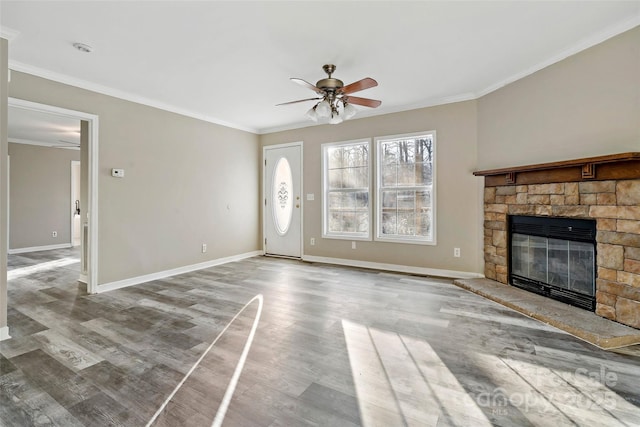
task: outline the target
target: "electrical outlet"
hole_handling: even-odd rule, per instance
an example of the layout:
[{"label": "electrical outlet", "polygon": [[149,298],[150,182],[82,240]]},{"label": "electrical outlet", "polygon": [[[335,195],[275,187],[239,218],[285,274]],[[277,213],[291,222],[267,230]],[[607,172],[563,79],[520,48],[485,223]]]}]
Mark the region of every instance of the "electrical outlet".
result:
[{"label": "electrical outlet", "polygon": [[352,249],[356,249],[356,242],[354,241],[352,241]]},{"label": "electrical outlet", "polygon": [[460,248],[454,248],[454,257],[460,257],[461,255]]},{"label": "electrical outlet", "polygon": [[57,231],[52,231],[52,237],[55,237],[53,238],[57,237]]},{"label": "electrical outlet", "polygon": [[202,253],[206,253],[207,251],[207,245],[208,244],[204,243],[202,245]]},{"label": "electrical outlet", "polygon": [[315,238],[311,237],[313,238],[310,238],[310,245],[313,245],[311,246],[315,245]]},{"label": "electrical outlet", "polygon": [[112,168],[111,173],[111,174],[113,177],[122,178],[124,177],[124,169],[120,169]]}]

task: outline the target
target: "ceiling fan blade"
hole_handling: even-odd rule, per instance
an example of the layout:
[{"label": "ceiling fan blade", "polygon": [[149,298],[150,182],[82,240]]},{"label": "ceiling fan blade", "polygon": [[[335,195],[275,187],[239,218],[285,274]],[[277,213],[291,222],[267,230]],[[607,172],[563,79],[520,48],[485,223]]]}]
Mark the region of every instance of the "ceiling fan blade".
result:
[{"label": "ceiling fan blade", "polygon": [[312,84],[302,79],[298,78],[291,78],[290,80],[304,87],[306,87],[320,94],[323,94],[323,91]]},{"label": "ceiling fan blade", "polygon": [[343,87],[340,92],[344,94],[354,93],[355,92],[374,87],[378,85],[377,81],[368,77],[350,84]]},{"label": "ceiling fan blade", "polygon": [[347,103],[364,106],[372,108],[375,108],[381,105],[381,101],[372,99],[358,97],[348,96],[343,97],[343,98]]},{"label": "ceiling fan blade", "polygon": [[315,97],[317,98],[311,98],[299,100],[276,104],[276,106],[279,106],[291,104],[303,102],[322,99],[323,98],[319,98]]}]

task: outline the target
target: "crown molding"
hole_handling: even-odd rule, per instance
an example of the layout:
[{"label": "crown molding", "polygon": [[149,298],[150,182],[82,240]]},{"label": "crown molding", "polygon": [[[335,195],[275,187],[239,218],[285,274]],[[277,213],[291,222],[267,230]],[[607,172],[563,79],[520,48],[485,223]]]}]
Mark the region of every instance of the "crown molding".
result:
[{"label": "crown molding", "polygon": [[[130,93],[113,88],[19,62],[9,60],[9,66],[10,70],[18,71],[61,83],[144,105],[222,126],[260,135],[321,125],[307,122],[299,122],[278,126],[262,128],[251,128],[215,118],[149,98]],[[594,35],[584,39],[554,56],[531,67],[495,83],[477,92],[469,92],[437,99],[430,99],[419,103],[387,108],[379,113],[359,111],[358,119],[383,115],[478,99],[507,85],[537,72],[547,67],[631,29],[640,25],[640,9],[638,14],[625,21],[612,26]],[[3,26],[0,30],[2,37],[10,41],[19,36],[19,32]]]},{"label": "crown molding", "polygon": [[256,134],[259,132],[255,129],[251,128],[228,122],[219,119],[165,103],[160,101],[130,93],[96,83],[80,79],[27,64],[17,61],[9,60],[9,69],[15,71],[24,73],[98,93],[166,111],[218,125]]},{"label": "crown molding", "polygon": [[525,70],[515,74],[503,80],[493,84],[475,94],[475,98],[479,98],[505,86],[561,61],[569,57],[634,28],[640,25],[640,8],[638,15],[582,40],[576,44],[560,52],[556,55]]},{"label": "crown molding", "polygon": [[39,141],[27,139],[13,138],[10,137],[6,140],[10,143],[22,144],[39,145],[45,145],[46,143],[42,141]]},{"label": "crown molding", "polygon": [[[582,40],[576,44],[562,51],[556,55],[525,70],[493,84],[477,92],[469,92],[441,98],[427,100],[419,103],[388,108],[378,114],[374,112],[367,114],[358,114],[357,118],[351,119],[353,120],[425,108],[478,99],[507,85],[530,75],[547,67],[616,36],[632,29],[640,25],[640,9],[638,15]],[[258,132],[260,135],[315,126],[319,124],[305,122],[307,123],[298,122],[293,124],[260,129]]]},{"label": "crown molding", "polygon": [[59,143],[40,141],[26,139],[12,138],[8,138],[9,143],[30,145],[37,146],[52,148],[61,148],[66,149],[79,150],[80,148],[79,144],[77,145],[69,143]]},{"label": "crown molding", "polygon": [[0,37],[5,39],[9,41],[10,42],[12,41],[20,35],[20,31],[14,30],[5,26],[1,26],[3,27],[0,27]]}]

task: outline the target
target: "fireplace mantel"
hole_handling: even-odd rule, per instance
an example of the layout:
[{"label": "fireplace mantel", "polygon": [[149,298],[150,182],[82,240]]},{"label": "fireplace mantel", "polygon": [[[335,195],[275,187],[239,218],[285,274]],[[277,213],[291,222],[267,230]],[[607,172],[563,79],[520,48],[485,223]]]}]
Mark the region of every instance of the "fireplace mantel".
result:
[{"label": "fireplace mantel", "polygon": [[640,152],[629,152],[616,154],[555,162],[479,171],[474,172],[474,176],[485,176],[485,187],[511,185],[542,184],[564,182],[597,181],[606,180],[636,179],[640,178]]},{"label": "fireplace mantel", "polygon": [[640,329],[640,152],[632,152],[558,162],[474,172],[474,175],[485,177],[484,200],[484,242],[485,278],[509,285],[509,247],[508,234],[509,218],[514,215],[588,219],[596,221],[596,314],[609,319]]}]

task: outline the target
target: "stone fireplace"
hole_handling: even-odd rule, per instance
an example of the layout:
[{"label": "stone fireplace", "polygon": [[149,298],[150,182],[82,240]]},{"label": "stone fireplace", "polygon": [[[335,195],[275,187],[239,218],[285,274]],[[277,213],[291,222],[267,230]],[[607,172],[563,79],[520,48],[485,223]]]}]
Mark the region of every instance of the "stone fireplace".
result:
[{"label": "stone fireplace", "polygon": [[595,313],[601,316],[640,329],[640,153],[625,153],[620,154],[567,161],[475,172],[474,176],[485,176],[484,201],[484,239],[485,277],[509,285],[509,253],[508,230],[510,216],[522,216],[589,219],[596,221],[596,250]]}]

